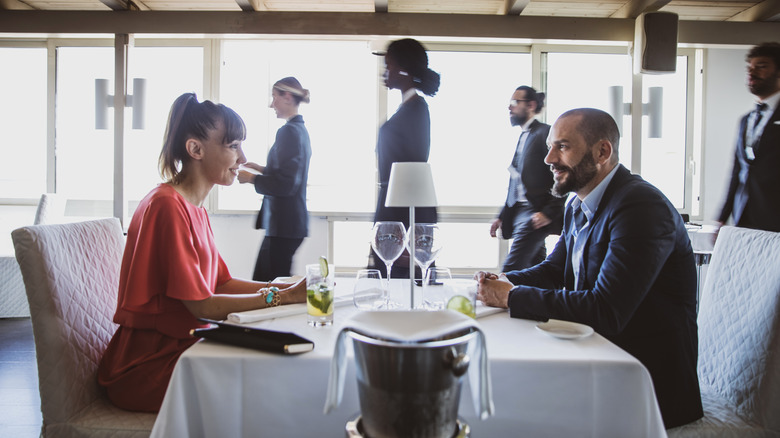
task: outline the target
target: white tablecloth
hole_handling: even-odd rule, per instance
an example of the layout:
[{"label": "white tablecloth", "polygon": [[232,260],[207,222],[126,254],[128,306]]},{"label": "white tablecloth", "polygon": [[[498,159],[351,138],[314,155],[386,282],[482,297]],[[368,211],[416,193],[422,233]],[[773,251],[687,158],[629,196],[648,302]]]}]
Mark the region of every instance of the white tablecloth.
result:
[{"label": "white tablecloth", "polygon": [[[468,382],[464,379],[459,414],[471,428],[471,437],[521,436],[526,437],[637,437],[666,437],[649,374],[637,360],[597,334],[579,340],[563,340],[554,338],[535,328],[536,322],[510,318],[506,311],[478,319],[487,338],[496,415],[484,421],[478,419],[468,396]],[[175,369],[152,434],[152,438],[189,437],[227,438],[234,437],[345,437],[345,424],[359,413],[354,361],[348,367],[344,398],[339,408],[327,415],[323,414],[330,362],[336,337],[346,316],[357,310],[351,307],[336,308],[334,326],[314,329],[307,325],[305,314],[259,322],[251,325],[282,331],[292,331],[313,341],[316,348],[311,352],[296,356],[277,355],[205,341],[197,343],[182,355]],[[348,281],[337,287],[337,294],[349,293]]]}]

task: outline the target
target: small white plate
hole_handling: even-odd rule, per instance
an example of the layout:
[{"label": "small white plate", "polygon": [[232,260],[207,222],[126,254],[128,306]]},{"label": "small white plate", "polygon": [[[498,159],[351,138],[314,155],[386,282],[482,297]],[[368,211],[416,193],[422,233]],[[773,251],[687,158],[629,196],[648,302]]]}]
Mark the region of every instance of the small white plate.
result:
[{"label": "small white plate", "polygon": [[562,339],[576,339],[586,337],[592,334],[595,331],[589,326],[582,324],[566,321],[551,319],[546,322],[536,324],[536,328],[551,336]]}]

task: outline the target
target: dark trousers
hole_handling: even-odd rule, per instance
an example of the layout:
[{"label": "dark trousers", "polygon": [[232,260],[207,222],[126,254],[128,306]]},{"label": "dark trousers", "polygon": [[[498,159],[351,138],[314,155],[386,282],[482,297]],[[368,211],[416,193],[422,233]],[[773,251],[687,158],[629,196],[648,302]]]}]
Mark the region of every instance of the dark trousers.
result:
[{"label": "dark trousers", "polygon": [[281,237],[265,236],[260,248],[256,264],[253,275],[253,280],[258,281],[271,281],[278,277],[286,277],[291,275],[291,268],[293,256],[303,240],[303,238],[287,238]]},{"label": "dark trousers", "polygon": [[540,263],[546,258],[545,238],[552,233],[550,225],[534,230],[531,218],[534,212],[529,204],[516,204],[515,207],[514,223],[512,235],[513,242],[502,267],[502,272],[507,272],[515,270],[521,270]]}]

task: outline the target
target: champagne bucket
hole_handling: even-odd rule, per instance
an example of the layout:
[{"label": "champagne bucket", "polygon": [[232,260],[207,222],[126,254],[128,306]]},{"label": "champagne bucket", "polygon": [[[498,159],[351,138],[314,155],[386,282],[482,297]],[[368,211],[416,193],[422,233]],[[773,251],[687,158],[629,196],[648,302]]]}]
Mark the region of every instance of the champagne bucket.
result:
[{"label": "champagne bucket", "polygon": [[458,433],[458,410],[462,379],[469,367],[468,342],[476,336],[476,330],[469,329],[427,341],[405,343],[374,338],[353,331],[349,333],[353,341],[361,416],[362,428],[368,438],[451,438]]}]

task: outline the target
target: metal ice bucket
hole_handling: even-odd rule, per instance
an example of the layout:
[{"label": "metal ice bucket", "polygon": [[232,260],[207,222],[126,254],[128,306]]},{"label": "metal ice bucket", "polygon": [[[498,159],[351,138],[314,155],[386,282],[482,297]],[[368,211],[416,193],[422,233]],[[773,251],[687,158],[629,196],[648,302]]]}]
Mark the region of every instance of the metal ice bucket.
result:
[{"label": "metal ice bucket", "polygon": [[362,427],[367,437],[374,438],[451,438],[458,433],[458,410],[462,378],[470,366],[467,352],[468,342],[476,336],[476,331],[471,328],[435,339],[408,343],[378,339],[353,331],[349,333],[353,340]]}]

